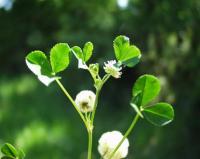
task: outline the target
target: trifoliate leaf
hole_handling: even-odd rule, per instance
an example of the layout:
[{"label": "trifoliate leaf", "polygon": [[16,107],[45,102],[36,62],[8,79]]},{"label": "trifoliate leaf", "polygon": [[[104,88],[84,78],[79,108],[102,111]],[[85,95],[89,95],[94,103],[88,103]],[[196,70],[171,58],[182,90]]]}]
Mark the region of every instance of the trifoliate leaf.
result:
[{"label": "trifoliate leaf", "polygon": [[166,103],[158,103],[156,104],[151,106],[145,107],[143,107],[143,114],[146,119],[151,123],[157,126],[162,126],[166,125],[172,121],[174,117],[174,112],[173,108],[170,104]]},{"label": "trifoliate leaf", "polygon": [[58,44],[57,44],[51,49],[50,54],[50,60],[53,72],[56,73],[60,72],[64,70],[68,67],[70,60],[70,55],[69,57],[70,52],[70,48],[68,44],[66,43],[60,43]]},{"label": "trifoliate leaf", "polygon": [[139,49],[134,45],[130,45],[130,42],[128,37],[120,35],[121,36],[116,37],[113,43],[114,51],[115,51],[115,55],[118,61],[125,65],[129,67],[132,67],[136,65],[139,61],[141,57],[141,54]]},{"label": "trifoliate leaf", "polygon": [[155,76],[151,75],[142,75],[144,76],[140,76],[136,81],[133,87],[132,92],[133,98],[134,98],[139,95],[138,100],[137,98],[137,103],[139,106],[143,106],[147,104],[151,101],[159,94],[160,90],[160,83],[158,79]]}]

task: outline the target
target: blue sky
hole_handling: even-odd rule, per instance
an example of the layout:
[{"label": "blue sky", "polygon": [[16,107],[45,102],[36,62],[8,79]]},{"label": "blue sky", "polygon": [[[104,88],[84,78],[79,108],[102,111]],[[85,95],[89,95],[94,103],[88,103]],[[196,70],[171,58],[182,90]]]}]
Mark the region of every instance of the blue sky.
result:
[{"label": "blue sky", "polygon": [[6,8],[4,9],[8,10],[12,8],[13,0],[0,0],[0,8]]}]

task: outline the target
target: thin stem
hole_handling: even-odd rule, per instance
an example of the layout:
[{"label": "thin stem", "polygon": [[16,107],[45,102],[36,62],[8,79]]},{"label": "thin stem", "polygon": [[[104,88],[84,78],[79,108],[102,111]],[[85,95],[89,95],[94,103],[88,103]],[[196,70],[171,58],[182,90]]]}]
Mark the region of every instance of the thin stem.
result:
[{"label": "thin stem", "polygon": [[93,139],[92,131],[90,128],[88,131],[88,159],[92,159],[92,137]]},{"label": "thin stem", "polygon": [[102,82],[103,80],[103,84],[112,76],[108,74],[107,74],[103,77]]},{"label": "thin stem", "polygon": [[139,118],[139,117],[138,113],[134,118],[130,126],[121,140],[115,148],[113,152],[112,152],[110,157],[109,158],[109,159],[113,159],[112,158],[121,145],[131,132],[133,129]]},{"label": "thin stem", "polygon": [[96,91],[96,96],[94,105],[94,109],[92,113],[92,115],[91,122],[93,126],[94,118],[95,116],[98,103],[98,99],[99,99],[100,92],[103,86],[110,77],[110,75],[105,75],[102,80],[102,82],[98,89]]},{"label": "thin stem", "polygon": [[56,79],[57,84],[59,85],[61,89],[68,98],[78,113],[83,121],[87,129],[87,126],[88,128],[87,123],[82,113],[81,113],[73,99],[67,91],[59,80],[60,79]]},{"label": "thin stem", "polygon": [[87,130],[88,128],[88,159],[92,159],[92,150],[93,134],[93,124],[96,111],[97,105],[98,105],[98,101],[101,89],[104,83],[108,80],[110,76],[108,76],[103,80],[102,81],[102,82],[100,86],[96,89],[96,96],[94,106],[94,108],[90,117],[91,117],[91,120],[89,124]]},{"label": "thin stem", "polygon": [[102,89],[98,89],[96,92],[96,96],[94,105],[94,109],[92,113],[91,122],[93,124],[96,111],[98,103],[98,99],[100,94],[100,90]]}]

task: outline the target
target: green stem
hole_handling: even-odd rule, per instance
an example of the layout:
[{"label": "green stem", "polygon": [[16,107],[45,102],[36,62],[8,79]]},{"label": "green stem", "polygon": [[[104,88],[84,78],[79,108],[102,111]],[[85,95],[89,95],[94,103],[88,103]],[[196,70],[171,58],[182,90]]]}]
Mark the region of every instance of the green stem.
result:
[{"label": "green stem", "polygon": [[93,124],[95,115],[98,103],[98,99],[100,94],[101,89],[102,88],[98,89],[97,88],[95,101],[94,105],[94,109],[92,113],[91,122],[93,126]]},{"label": "green stem", "polygon": [[93,127],[94,119],[98,103],[98,101],[101,89],[102,89],[104,83],[108,80],[110,76],[105,76],[107,77],[103,79],[101,85],[100,84],[99,88],[96,89],[96,96],[94,105],[94,109],[92,113],[91,120],[91,122],[88,127],[88,159],[91,159],[92,157],[92,140],[93,136],[92,131],[93,133]]},{"label": "green stem", "polygon": [[88,159],[92,159],[92,139],[93,137],[92,133],[92,129],[89,129],[88,132]]},{"label": "green stem", "polygon": [[61,89],[68,98],[78,113],[83,121],[87,129],[87,126],[88,128],[87,123],[83,115],[80,111],[73,99],[67,91],[59,80],[60,79],[56,79],[57,84],[59,85]]},{"label": "green stem", "polygon": [[91,122],[93,126],[93,124],[95,115],[98,103],[98,101],[100,93],[101,90],[106,81],[110,78],[110,75],[105,75],[102,80],[102,82],[98,89],[96,89],[96,96],[94,105],[94,109],[92,113]]},{"label": "green stem", "polygon": [[109,158],[109,159],[113,159],[112,158],[121,145],[131,132],[133,129],[139,118],[139,117],[138,113],[134,118],[130,126],[121,140],[115,148],[111,154]]},{"label": "green stem", "polygon": [[102,82],[103,80],[103,84],[112,76],[108,74],[107,74],[103,77]]}]

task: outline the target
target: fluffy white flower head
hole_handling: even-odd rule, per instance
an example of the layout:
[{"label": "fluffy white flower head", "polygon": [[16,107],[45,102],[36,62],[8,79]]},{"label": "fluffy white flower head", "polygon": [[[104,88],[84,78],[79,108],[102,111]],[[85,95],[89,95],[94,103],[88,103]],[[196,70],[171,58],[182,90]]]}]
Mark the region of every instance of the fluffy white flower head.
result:
[{"label": "fluffy white flower head", "polygon": [[[111,132],[107,132],[103,134],[99,140],[98,150],[103,159],[108,159],[113,151],[114,151],[115,147],[116,147],[123,137],[123,135],[118,131],[113,131]],[[127,156],[128,152],[129,142],[126,138],[119,148],[115,154],[112,159],[118,159],[125,158]]]},{"label": "fluffy white flower head", "polygon": [[110,60],[112,61],[107,61],[107,64],[105,61],[104,66],[105,64],[104,68],[105,72],[109,74],[115,78],[120,78],[122,73],[123,72],[119,72],[122,70],[122,67],[117,67],[116,64],[117,64],[116,60]]},{"label": "fluffy white flower head", "polygon": [[93,111],[95,100],[96,96],[92,91],[88,90],[85,90],[81,91],[81,92],[77,94],[75,101],[76,105],[79,107],[80,111],[84,113],[91,112]]}]

